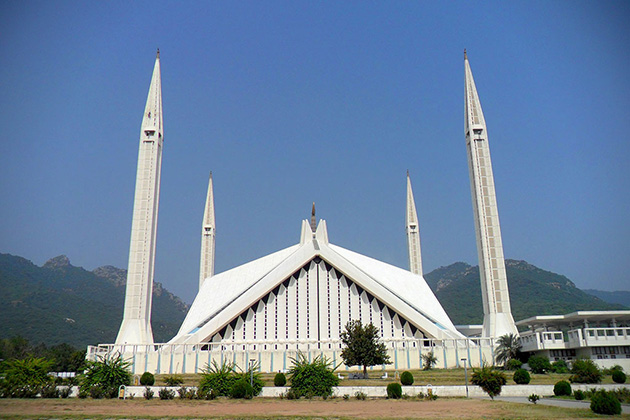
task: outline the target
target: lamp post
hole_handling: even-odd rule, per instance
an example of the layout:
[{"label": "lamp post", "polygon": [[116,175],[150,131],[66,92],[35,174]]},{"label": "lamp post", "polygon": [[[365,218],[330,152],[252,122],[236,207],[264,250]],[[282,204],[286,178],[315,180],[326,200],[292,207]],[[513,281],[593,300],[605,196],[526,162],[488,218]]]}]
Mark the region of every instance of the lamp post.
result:
[{"label": "lamp post", "polygon": [[466,397],[469,398],[468,380],[467,375],[467,363],[466,365],[467,360],[466,358],[462,358],[461,361],[463,362],[465,370],[465,379],[466,393]]},{"label": "lamp post", "polygon": [[254,364],[256,360],[257,359],[250,359],[250,385],[253,389],[253,376]]}]

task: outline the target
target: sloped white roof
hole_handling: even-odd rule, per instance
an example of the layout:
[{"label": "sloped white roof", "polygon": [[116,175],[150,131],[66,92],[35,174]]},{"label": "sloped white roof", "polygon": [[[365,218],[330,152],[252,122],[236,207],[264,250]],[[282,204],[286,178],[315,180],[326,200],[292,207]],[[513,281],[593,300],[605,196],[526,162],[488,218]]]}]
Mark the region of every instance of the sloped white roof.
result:
[{"label": "sloped white roof", "polygon": [[456,329],[423,277],[391,265],[328,243],[325,221],[321,220],[315,237],[311,238],[303,235],[301,243],[287,248],[206,279],[190,309],[177,335],[169,342],[174,343],[197,343],[213,335],[243,311],[259,300],[311,260],[318,256],[375,296],[422,330],[437,338],[464,338]]}]

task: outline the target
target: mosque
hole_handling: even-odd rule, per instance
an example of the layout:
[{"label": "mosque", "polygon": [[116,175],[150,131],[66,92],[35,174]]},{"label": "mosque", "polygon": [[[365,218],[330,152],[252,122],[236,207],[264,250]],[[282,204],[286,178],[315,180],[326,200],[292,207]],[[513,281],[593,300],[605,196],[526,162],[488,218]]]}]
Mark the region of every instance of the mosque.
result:
[{"label": "mosque", "polygon": [[324,355],[336,365],[340,363],[341,344],[340,335],[349,320],[375,324],[393,362],[387,369],[416,369],[422,367],[422,355],[431,352],[438,358],[438,367],[480,366],[484,361],[493,361],[496,338],[508,333],[519,334],[512,318],[486,124],[468,60],[465,52],[465,132],[483,301],[484,322],[477,326],[455,326],[423,278],[418,218],[410,178],[407,173],[407,198],[406,225],[410,270],[405,270],[330,243],[325,219],[317,222],[314,204],[310,220],[302,220],[299,243],[218,274],[214,274],[215,232],[213,182],[211,173],[201,232],[201,253],[199,291],[177,334],[167,343],[154,343],[151,327],[151,310],[160,183],[161,158],[164,138],[162,112],[160,59],[158,50],[141,127],[124,315],[115,343],[88,347],[88,358],[120,352],[131,364],[133,373],[197,373],[208,364],[230,362],[244,368],[255,361],[263,372],[284,371],[290,367],[290,358],[301,352],[309,357]]}]

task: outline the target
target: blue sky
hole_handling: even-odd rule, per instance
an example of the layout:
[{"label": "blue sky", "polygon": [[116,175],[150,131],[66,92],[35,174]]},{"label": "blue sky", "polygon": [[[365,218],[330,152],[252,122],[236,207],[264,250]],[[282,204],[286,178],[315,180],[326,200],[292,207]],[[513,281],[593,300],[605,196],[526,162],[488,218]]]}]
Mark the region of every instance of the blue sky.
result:
[{"label": "blue sky", "polygon": [[165,131],[157,252],[156,280],[189,302],[194,297],[198,282],[200,233],[209,170],[214,174],[217,221],[217,271],[222,271],[298,242],[301,219],[308,218],[313,200],[319,217],[327,220],[330,239],[334,243],[399,266],[408,266],[404,225],[406,169],[410,170],[419,213],[425,272],[456,261],[477,262],[463,125],[464,83],[463,48],[467,48],[488,127],[506,258],[521,259],[571,278],[579,287],[609,290],[629,289],[630,255],[630,136],[630,3],[622,1],[406,2],[156,2],[3,1],[0,5],[0,220],[0,251],[23,256],[40,265],[55,255],[67,254],[73,264],[89,269],[108,264],[126,268],[127,262],[140,125],[157,47],[161,52]]}]

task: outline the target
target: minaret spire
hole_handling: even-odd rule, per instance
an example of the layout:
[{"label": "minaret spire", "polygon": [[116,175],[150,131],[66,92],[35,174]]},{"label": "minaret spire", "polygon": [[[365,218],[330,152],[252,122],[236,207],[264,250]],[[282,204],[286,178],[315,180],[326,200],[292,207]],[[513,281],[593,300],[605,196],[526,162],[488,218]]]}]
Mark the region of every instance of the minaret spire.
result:
[{"label": "minaret spire", "polygon": [[486,125],[478,95],[467,56],[465,51],[465,132],[476,235],[484,313],[484,318],[482,335],[488,337],[498,337],[508,333],[518,334],[511,312],[510,302],[498,212]]},{"label": "minaret spire", "polygon": [[315,203],[314,201],[312,205],[311,224],[311,228],[312,232],[316,232],[317,225],[316,224],[315,207]]},{"label": "minaret spire", "polygon": [[160,61],[158,52],[155,63],[141,128],[131,236],[123,320],[115,344],[153,344],[151,321],[152,296],[155,262],[155,256],[160,185],[161,163],[163,143],[162,107]]},{"label": "minaret spire", "polygon": [[213,183],[212,172],[210,172],[207,196],[202,227],[201,248],[200,271],[199,287],[200,289],[205,280],[214,275],[215,238],[215,233],[216,229],[215,224],[214,198],[213,191]]},{"label": "minaret spire", "polygon": [[407,170],[407,195],[406,218],[406,229],[408,245],[409,263],[409,268],[412,273],[423,276],[422,266],[421,251],[419,230],[418,217],[409,174]]}]

